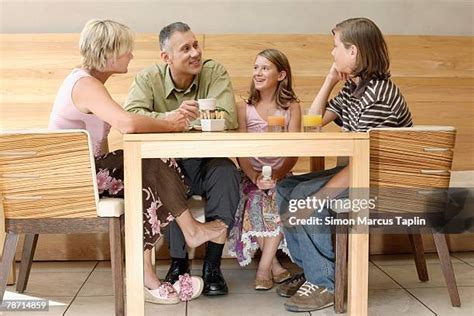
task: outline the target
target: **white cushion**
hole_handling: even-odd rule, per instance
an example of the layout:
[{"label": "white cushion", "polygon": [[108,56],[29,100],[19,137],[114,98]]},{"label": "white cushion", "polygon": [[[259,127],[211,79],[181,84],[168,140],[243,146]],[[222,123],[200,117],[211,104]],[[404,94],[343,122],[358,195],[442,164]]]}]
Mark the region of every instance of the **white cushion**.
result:
[{"label": "white cushion", "polygon": [[124,199],[120,198],[115,198],[105,197],[100,199],[99,200],[99,204],[97,212],[98,217],[119,217],[124,214]]},{"label": "white cushion", "polygon": [[[116,198],[105,197],[100,199],[99,200],[99,207],[97,213],[98,217],[118,217],[124,214],[124,199]],[[205,212],[204,214],[205,201],[199,196],[192,196],[188,201],[188,206],[191,213],[195,219],[201,222],[205,223]]]},{"label": "white cushion", "polygon": [[203,223],[205,222],[205,210],[204,212],[205,204],[206,202],[203,200],[201,196],[194,195],[189,199],[188,200],[188,207],[191,213],[196,220]]}]

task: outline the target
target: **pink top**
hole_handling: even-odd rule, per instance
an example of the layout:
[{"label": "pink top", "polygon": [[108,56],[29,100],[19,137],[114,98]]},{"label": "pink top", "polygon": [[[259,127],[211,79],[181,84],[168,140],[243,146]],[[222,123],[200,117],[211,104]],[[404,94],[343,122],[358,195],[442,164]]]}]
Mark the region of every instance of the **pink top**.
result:
[{"label": "pink top", "polygon": [[[246,127],[248,132],[264,132],[267,130],[268,124],[265,120],[261,118],[256,109],[254,105],[247,104],[246,109]],[[279,168],[283,164],[284,158],[274,157],[252,157],[249,158],[253,168],[257,171],[261,171],[261,170],[264,165],[268,165],[272,167],[272,169]],[[287,131],[290,120],[290,110],[284,111],[285,117],[285,125]]]},{"label": "pink top", "polygon": [[108,146],[107,139],[110,129],[110,125],[93,114],[85,114],[78,110],[74,104],[72,98],[72,89],[81,78],[92,76],[83,69],[78,69],[76,68],[65,78],[58,91],[50,116],[48,128],[51,129],[85,129],[90,133],[92,141],[94,156],[99,156],[107,153],[107,148]]}]

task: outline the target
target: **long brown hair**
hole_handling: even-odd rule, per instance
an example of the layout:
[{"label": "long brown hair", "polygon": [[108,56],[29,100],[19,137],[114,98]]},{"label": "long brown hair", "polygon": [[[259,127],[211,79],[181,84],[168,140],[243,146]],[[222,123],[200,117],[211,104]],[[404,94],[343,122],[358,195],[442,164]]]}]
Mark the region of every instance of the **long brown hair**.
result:
[{"label": "long brown hair", "polygon": [[[296,95],[293,89],[292,83],[292,79],[291,68],[288,60],[286,56],[280,51],[276,49],[265,49],[256,55],[263,57],[269,61],[276,66],[278,72],[285,71],[287,76],[282,80],[278,82],[277,88],[274,95],[277,105],[278,106],[285,109],[289,107],[289,102],[300,102]],[[247,103],[255,105],[260,101],[260,93],[255,87],[253,79],[250,86],[249,98],[248,96]]]},{"label": "long brown hair", "polygon": [[363,80],[367,80],[373,77],[384,80],[390,77],[390,73],[389,69],[390,63],[388,49],[383,36],[380,30],[374,22],[366,18],[350,18],[339,23],[333,28],[332,33],[339,32],[340,38],[346,49],[352,45],[356,46],[358,51],[356,63],[356,67],[353,72],[355,76],[359,77]]}]

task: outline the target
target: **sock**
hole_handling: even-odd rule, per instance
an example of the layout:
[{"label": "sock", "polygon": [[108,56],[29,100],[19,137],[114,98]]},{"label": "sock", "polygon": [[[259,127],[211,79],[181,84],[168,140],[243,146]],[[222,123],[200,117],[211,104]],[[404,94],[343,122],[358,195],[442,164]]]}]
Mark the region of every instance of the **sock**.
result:
[{"label": "sock", "polygon": [[216,265],[220,266],[222,253],[223,252],[224,244],[219,244],[209,241],[207,244],[207,248],[206,253],[205,260]]}]

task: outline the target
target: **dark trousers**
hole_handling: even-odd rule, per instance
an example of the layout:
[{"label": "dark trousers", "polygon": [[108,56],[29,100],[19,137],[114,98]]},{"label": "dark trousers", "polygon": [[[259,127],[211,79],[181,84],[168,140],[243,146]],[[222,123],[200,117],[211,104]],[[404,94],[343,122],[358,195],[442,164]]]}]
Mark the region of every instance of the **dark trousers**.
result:
[{"label": "dark trousers", "polygon": [[[219,219],[228,225],[228,233],[233,226],[235,213],[239,202],[239,192],[240,174],[232,161],[227,158],[195,158],[191,159],[184,159],[179,162],[185,175],[187,184],[191,187],[190,195],[200,195],[206,200],[205,213],[206,221],[210,221]],[[171,257],[176,258],[185,258],[187,253],[186,250],[185,240],[181,230],[175,220],[168,225],[168,227],[165,232],[165,237],[168,242]]]}]

